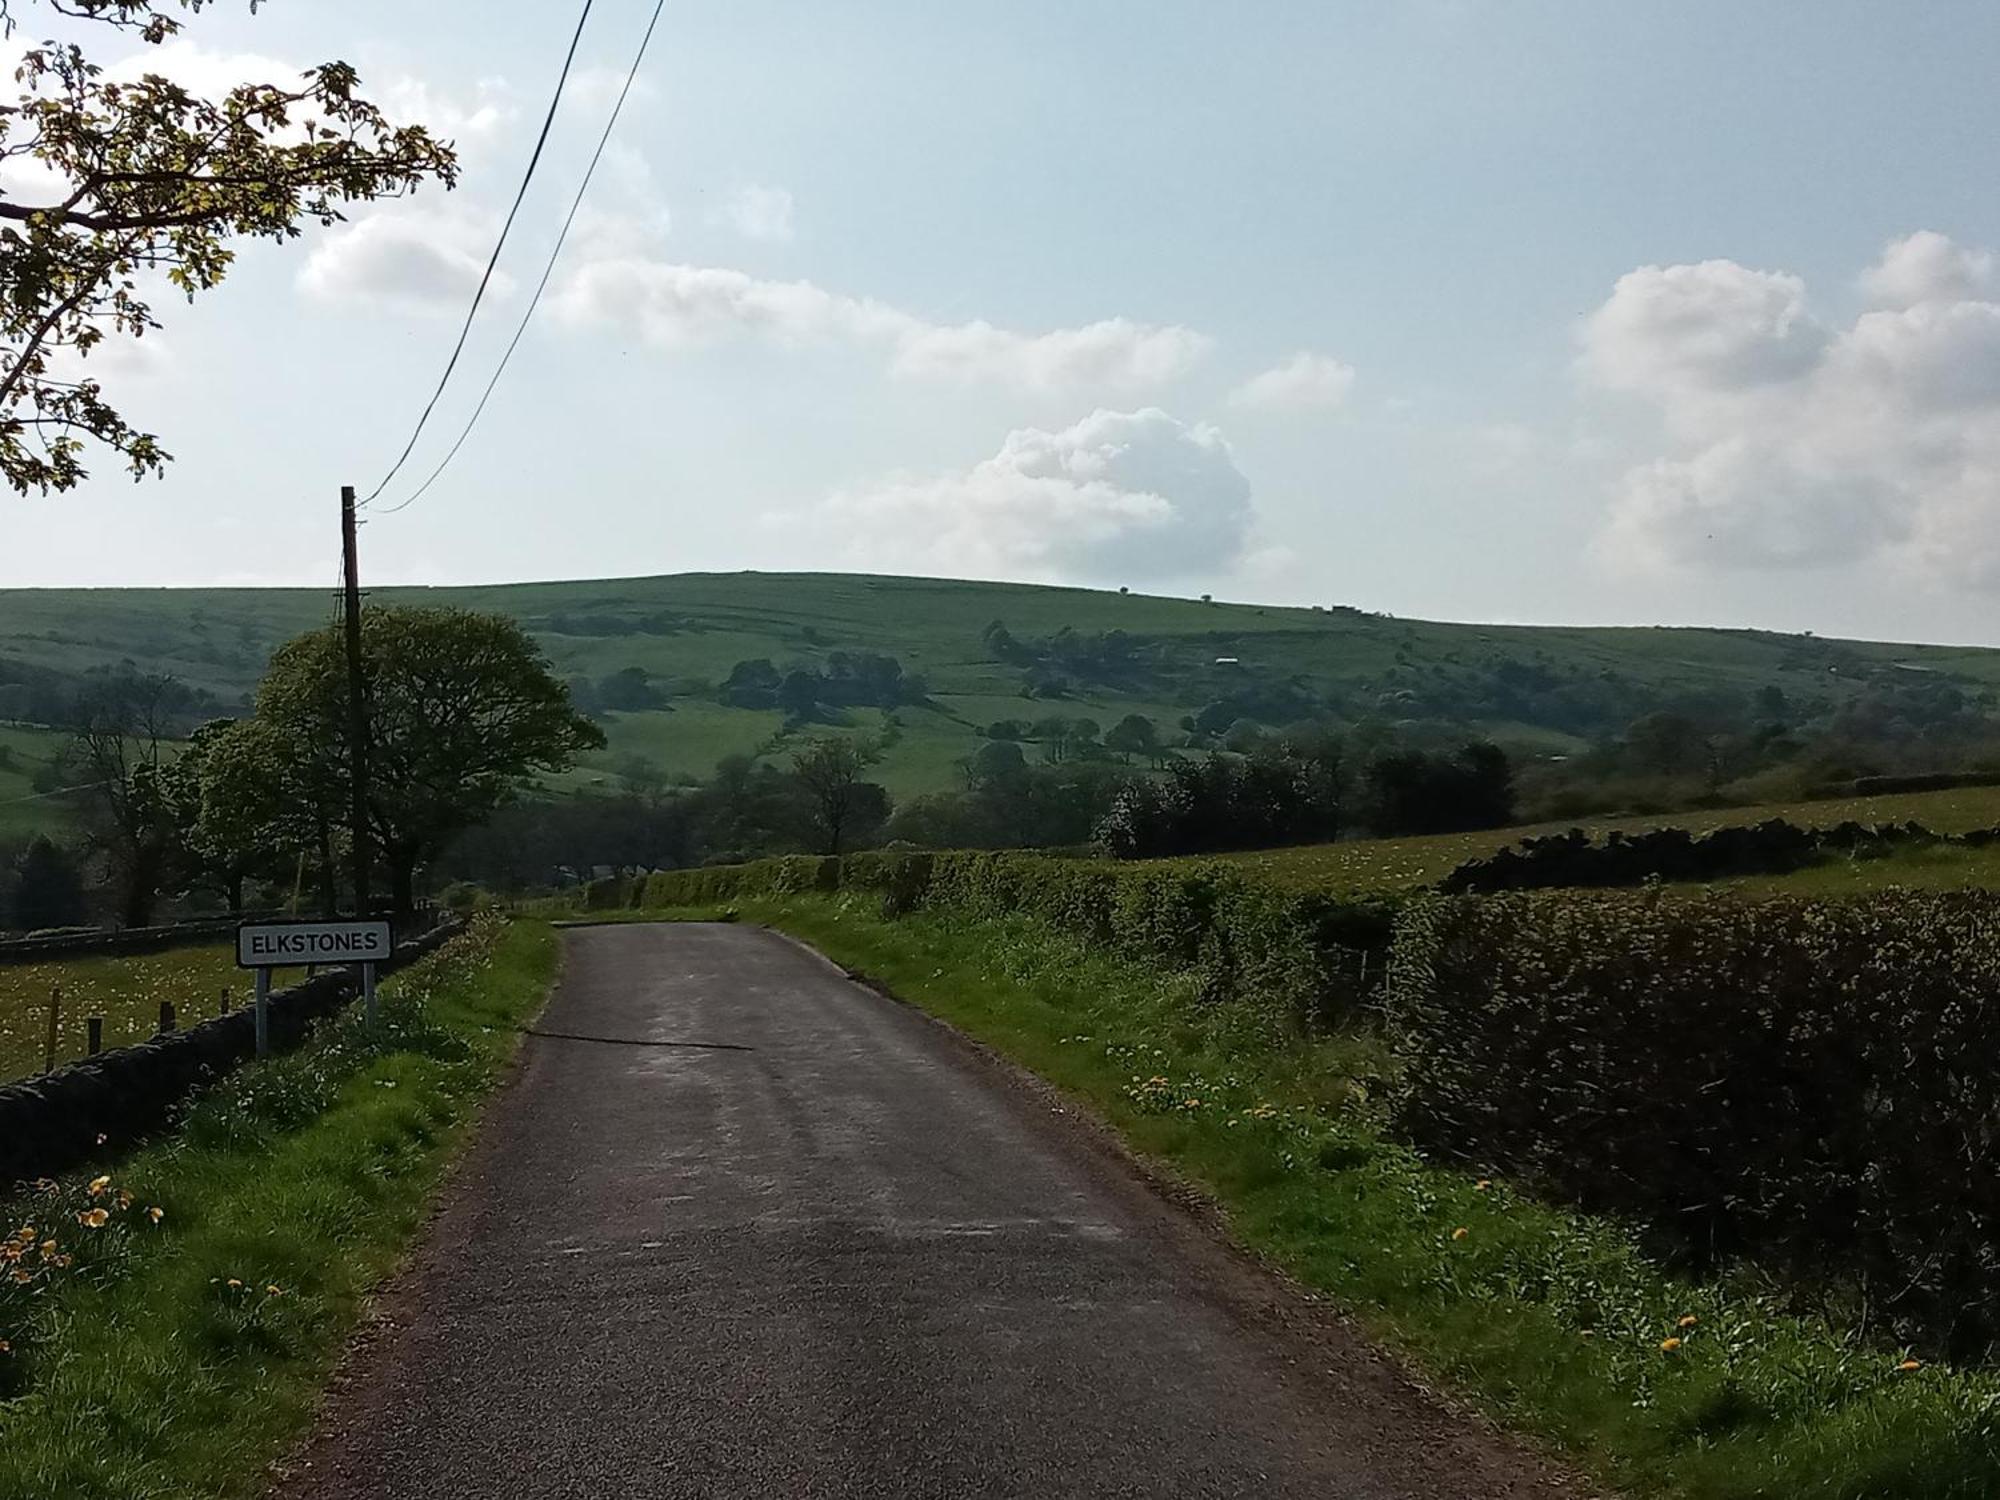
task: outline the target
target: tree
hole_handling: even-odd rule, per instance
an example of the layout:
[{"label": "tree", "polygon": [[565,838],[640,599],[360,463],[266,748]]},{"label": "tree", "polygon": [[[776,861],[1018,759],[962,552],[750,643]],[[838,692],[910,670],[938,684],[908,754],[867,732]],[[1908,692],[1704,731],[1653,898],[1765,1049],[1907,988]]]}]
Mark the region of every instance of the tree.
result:
[{"label": "tree", "polygon": [[[282,83],[247,83],[206,98],[158,74],[114,81],[78,44],[49,42],[26,50],[17,72],[19,96],[0,110],[0,171],[17,165],[53,182],[37,202],[0,195],[0,200],[0,448],[0,472],[16,490],[68,490],[87,475],[80,456],[91,439],[120,454],[135,478],[160,471],[169,458],[155,436],[132,427],[79,365],[111,333],[137,337],[158,326],[141,287],[160,278],[190,299],[220,283],[233,261],[232,238],[295,239],[305,222],[335,223],[344,204],[402,195],[428,180],[456,181],[455,155],[420,127],[394,127],[356,91],[359,77],[346,63],[328,63]],[[43,0],[51,12],[161,44],[181,28],[171,10],[199,11],[205,0]],[[11,34],[20,0],[0,0],[0,23]]]},{"label": "tree", "polygon": [[160,894],[178,872],[195,809],[187,800],[187,784],[171,772],[177,709],[186,701],[186,690],[171,675],[126,673],[99,680],[80,698],[75,710],[75,731],[65,759],[84,783],[81,793],[92,842],[108,856],[118,892],[118,920],[125,927],[150,926]]},{"label": "tree", "polygon": [[[579,752],[604,746],[603,733],[578,713],[535,643],[511,619],[446,607],[376,606],[363,615],[362,649],[369,722],[368,835],[390,875],[396,910],[406,913],[414,903],[416,868],[440,853],[451,839],[511,801],[534,774],[568,770]],[[339,786],[348,786],[347,674],[341,630],[332,624],[279,647],[256,697],[256,716],[281,737],[284,755],[300,785],[321,786],[330,770]]]},{"label": "tree", "polygon": [[330,755],[295,756],[277,726],[255,718],[207,724],[196,732],[175,771],[192,779],[197,810],[188,846],[203,871],[222,885],[231,913],[242,912],[244,882],[253,875],[283,876],[287,859],[314,856],[322,910],[331,916],[337,912],[333,831],[340,814],[342,787]]},{"label": "tree", "polygon": [[15,865],[16,881],[11,904],[11,925],[30,931],[79,925],[87,919],[88,911],[83,882],[74,857],[43,835],[31,841]]},{"label": "tree", "polygon": [[880,751],[870,742],[846,736],[825,736],[812,739],[792,754],[793,776],[803,794],[806,831],[816,852],[838,855],[887,818],[890,810],[886,791],[863,779],[866,771],[880,760]]},{"label": "tree", "polygon": [[1134,713],[1122,718],[1104,737],[1104,744],[1106,748],[1119,754],[1129,761],[1133,755],[1144,755],[1150,759],[1156,755],[1159,747],[1157,726],[1150,718]]}]

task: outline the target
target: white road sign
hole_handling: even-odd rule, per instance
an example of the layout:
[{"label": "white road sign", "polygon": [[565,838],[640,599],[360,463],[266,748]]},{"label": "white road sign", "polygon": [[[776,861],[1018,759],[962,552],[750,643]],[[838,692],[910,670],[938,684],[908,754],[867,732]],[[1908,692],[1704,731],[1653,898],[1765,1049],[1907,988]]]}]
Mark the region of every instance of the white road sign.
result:
[{"label": "white road sign", "polygon": [[318,964],[379,963],[390,959],[393,949],[391,925],[386,919],[342,922],[281,922],[245,924],[238,929],[238,966],[249,970]]}]

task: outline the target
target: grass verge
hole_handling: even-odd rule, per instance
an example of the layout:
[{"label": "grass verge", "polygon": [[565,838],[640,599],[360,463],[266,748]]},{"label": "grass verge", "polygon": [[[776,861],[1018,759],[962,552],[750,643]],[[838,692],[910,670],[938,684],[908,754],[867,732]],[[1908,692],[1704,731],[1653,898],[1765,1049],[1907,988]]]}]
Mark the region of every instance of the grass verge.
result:
[{"label": "grass verge", "polygon": [[798,897],[739,901],[736,912],[801,937],[1085,1100],[1132,1144],[1211,1192],[1243,1242],[1354,1312],[1369,1332],[1512,1427],[1532,1433],[1628,1494],[1708,1500],[1989,1496],[2000,1492],[2000,1376],[1920,1366],[1885,1348],[1788,1311],[1780,1294],[1748,1273],[1697,1286],[1668,1275],[1616,1226],[1546,1206],[1497,1183],[1430,1166],[1384,1135],[1375,1103],[1391,1062],[1378,1040],[1361,1033],[1310,1043],[1276,1040],[1227,1010],[1201,1010],[1185,978],[1117,961],[1029,919],[979,923],[926,913],[887,922],[871,897]]},{"label": "grass verge", "polygon": [[457,1141],[513,1055],[520,1027],[540,1009],[558,960],[555,935],[545,925],[484,918],[430,959],[384,986],[384,1031],[371,1038],[352,1011],[295,1054],[243,1069],[193,1107],[180,1131],[86,1181],[51,1184],[0,1207],[0,1234],[21,1225],[7,1243],[22,1246],[0,1291],[0,1440],[0,1495],[26,1500],[155,1500],[260,1494],[268,1465],[299,1433],[367,1294],[403,1257]]}]

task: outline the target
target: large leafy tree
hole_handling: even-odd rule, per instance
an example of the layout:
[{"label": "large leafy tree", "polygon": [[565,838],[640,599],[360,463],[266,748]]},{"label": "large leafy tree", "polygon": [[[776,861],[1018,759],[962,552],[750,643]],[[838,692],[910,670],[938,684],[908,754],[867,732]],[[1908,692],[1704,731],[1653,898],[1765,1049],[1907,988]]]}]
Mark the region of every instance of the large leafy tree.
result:
[{"label": "large leafy tree", "polygon": [[[508,618],[450,608],[383,606],[363,615],[363,670],[368,702],[369,837],[390,874],[397,910],[408,910],[415,896],[415,873],[460,833],[485,821],[537,775],[565,771],[579,753],[605,743],[598,728],[575,710],[566,688],[526,632]],[[310,798],[329,785],[350,786],[347,675],[342,633],[331,626],[292,640],[276,652],[256,698],[256,718],[279,744],[284,774]]]},{"label": "large leafy tree", "polygon": [[[83,453],[92,439],[119,454],[136,478],[161,469],[168,458],[155,436],[132,427],[87,372],[89,351],[113,333],[136,337],[157,326],[148,299],[162,284],[190,299],[220,283],[231,263],[235,238],[290,239],[308,222],[333,223],[345,204],[400,195],[428,180],[455,181],[454,153],[419,127],[393,125],[358,92],[354,68],[335,61],[283,80],[244,84],[207,98],[159,74],[112,78],[79,40],[49,41],[28,48],[17,72],[18,96],[0,104],[0,172],[47,184],[31,196],[0,189],[0,473],[16,490],[64,490],[84,478]],[[57,17],[76,34],[117,34],[158,46],[209,0],[0,0],[0,26],[11,34],[30,14]]]},{"label": "large leafy tree", "polygon": [[120,673],[94,681],[74,706],[74,735],[64,754],[69,773],[86,777],[78,792],[90,841],[107,858],[117,893],[119,921],[125,928],[150,926],[160,897],[179,881],[193,812],[187,782],[174,765],[190,699],[187,688],[169,675]]},{"label": "large leafy tree", "polygon": [[801,793],[802,831],[814,852],[839,855],[874,833],[885,822],[892,808],[884,788],[865,779],[867,771],[881,759],[881,752],[873,742],[843,735],[812,738],[792,753],[792,775]]}]

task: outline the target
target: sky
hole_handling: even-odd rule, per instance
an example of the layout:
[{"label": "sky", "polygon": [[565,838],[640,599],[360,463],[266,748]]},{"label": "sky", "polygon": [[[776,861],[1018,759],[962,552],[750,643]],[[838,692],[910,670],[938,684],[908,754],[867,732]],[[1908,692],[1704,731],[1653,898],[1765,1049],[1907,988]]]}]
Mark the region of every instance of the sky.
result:
[{"label": "sky", "polygon": [[[373,584],[628,576],[695,570],[854,570],[1046,581],[1504,622],[1710,624],[2000,645],[2000,197],[1992,193],[2000,10],[1989,5],[1438,0],[1265,4],[1036,0],[981,7],[900,0],[673,0],[549,289],[484,419],[434,488],[389,514],[449,448],[526,305],[653,1],[597,0],[552,139],[456,379],[410,465],[365,518],[362,570]],[[0,498],[0,586],[333,583],[339,486],[377,487],[437,380],[550,96],[577,11],[545,0],[270,0],[255,12],[224,0],[162,50],[111,43],[106,61],[210,86],[344,58],[391,113],[458,142],[461,185],[352,211],[344,224],[244,250],[226,283],[193,305],[162,297],[159,331],[91,357],[110,397],[176,455],[164,479],[133,483],[108,456],[72,494]]]}]

